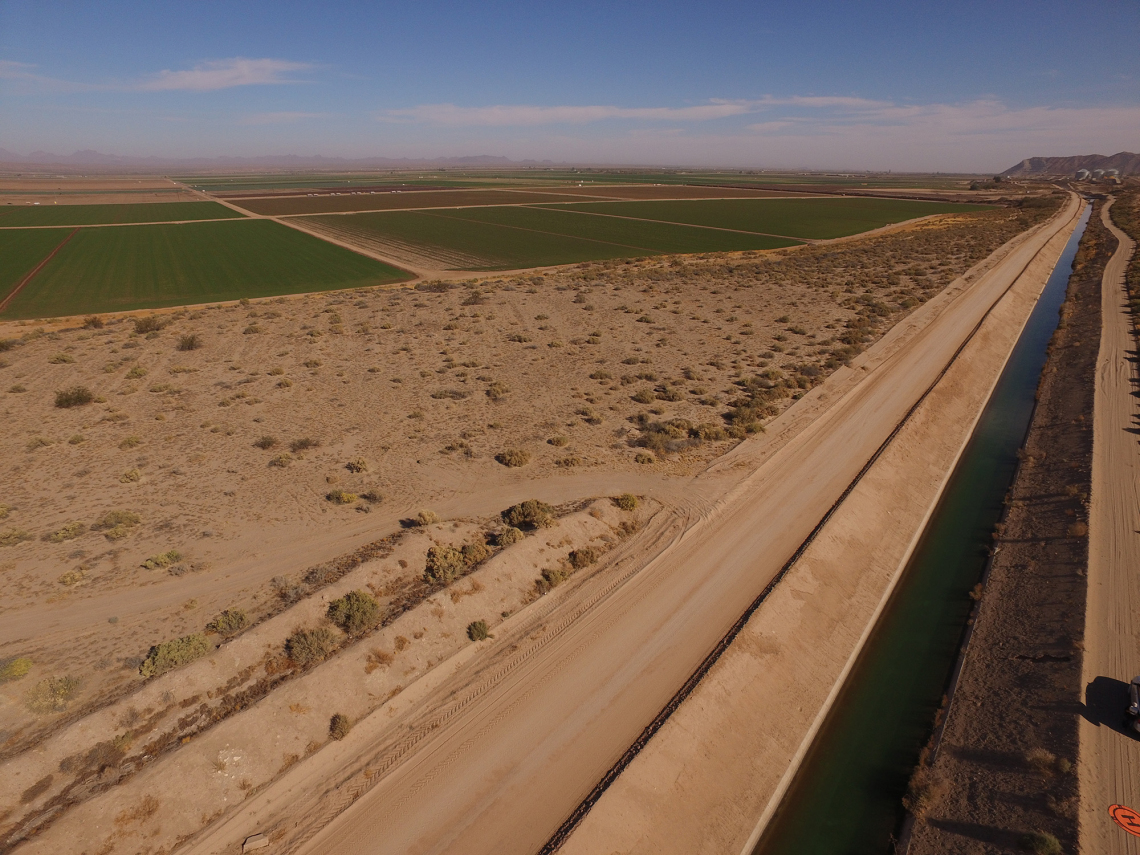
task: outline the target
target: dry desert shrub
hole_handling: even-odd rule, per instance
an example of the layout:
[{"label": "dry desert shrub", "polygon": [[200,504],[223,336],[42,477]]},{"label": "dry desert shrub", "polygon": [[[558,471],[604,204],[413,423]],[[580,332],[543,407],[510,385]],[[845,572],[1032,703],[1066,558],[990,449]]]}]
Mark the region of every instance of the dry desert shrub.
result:
[{"label": "dry desert shrub", "polygon": [[72,522],[51,533],[44,536],[44,540],[54,543],[59,543],[79,537],[87,531],[87,525],[81,522]]},{"label": "dry desert shrub", "polygon": [[64,390],[57,391],[55,398],[55,407],[64,409],[87,405],[94,401],[95,397],[94,393],[87,387],[77,385]]},{"label": "dry desert shrub", "polygon": [[440,517],[434,512],[430,510],[424,509],[419,512],[414,520],[417,525],[422,527],[436,524],[441,521]]},{"label": "dry desert shrub", "polygon": [[125,377],[128,379],[140,379],[148,374],[146,369],[139,365],[135,365],[126,373]]},{"label": "dry desert shrub", "polygon": [[276,438],[268,435],[264,435],[253,443],[254,447],[264,450],[268,450],[276,446],[278,442]]},{"label": "dry desert shrub", "polygon": [[157,332],[164,328],[167,325],[165,320],[155,315],[134,319],[134,330],[136,334],[145,334]]},{"label": "dry desert shrub", "polygon": [[48,359],[49,364],[71,364],[75,362],[74,358],[68,354],[61,352],[54,355]]},{"label": "dry desert shrub", "polygon": [[651,454],[640,452],[635,454],[634,461],[638,464],[652,464],[656,462],[656,458]]},{"label": "dry desert shrub", "polygon": [[1021,848],[1039,855],[1061,855],[1063,849],[1058,839],[1054,835],[1044,832],[1037,831],[1024,834],[1020,837],[1018,843]]},{"label": "dry desert shrub", "polygon": [[501,512],[500,516],[507,525],[519,529],[533,529],[549,527],[555,523],[555,513],[553,507],[536,499],[531,499],[510,507]]},{"label": "dry desert shrub", "polygon": [[468,566],[463,554],[459,549],[445,546],[433,546],[427,551],[424,579],[428,584],[449,584],[457,578]]},{"label": "dry desert shrub", "polygon": [[93,315],[89,315],[84,320],[83,328],[88,329],[103,329],[105,325],[103,321],[99,316]]},{"label": "dry desert shrub", "polygon": [[469,624],[467,628],[467,634],[470,640],[477,642],[490,638],[489,628],[485,620],[478,620]]},{"label": "dry desert shrub", "polygon": [[626,493],[618,496],[613,499],[614,504],[620,509],[626,511],[634,511],[638,506],[639,501],[636,495]]},{"label": "dry desert shrub", "polygon": [[291,455],[287,453],[284,453],[270,460],[268,466],[276,468],[287,468],[291,463],[293,459]]},{"label": "dry desert shrub", "polygon": [[501,400],[510,392],[510,388],[507,384],[497,381],[490,383],[486,391],[486,395],[490,400],[495,401]]},{"label": "dry desert shrub", "polygon": [[315,629],[297,629],[285,642],[285,652],[294,663],[300,666],[304,666],[323,659],[336,648],[336,640],[331,631],[323,626]]},{"label": "dry desert shrub", "polygon": [[72,587],[81,583],[86,579],[86,568],[79,566],[60,575],[57,581],[62,585],[66,587]]},{"label": "dry desert shrub", "polygon": [[212,652],[214,648],[203,633],[195,633],[190,635],[164,642],[151,648],[139,669],[140,675],[145,678],[157,676],[202,657]]},{"label": "dry desert shrub", "polygon": [[303,451],[319,447],[320,443],[319,440],[307,437],[303,437],[295,440],[290,444],[290,448],[293,453],[297,453]]},{"label": "dry desert shrub", "polygon": [[182,351],[192,351],[203,347],[203,341],[199,335],[193,333],[181,335],[177,346],[177,350]]},{"label": "dry desert shrub", "polygon": [[356,474],[368,472],[368,466],[366,461],[362,458],[357,458],[346,463],[345,468],[350,472]]},{"label": "dry desert shrub", "polygon": [[181,553],[175,549],[171,549],[166,552],[154,555],[146,559],[141,565],[145,569],[151,570],[167,568],[181,561],[183,557]]},{"label": "dry desert shrub", "polygon": [[945,782],[938,778],[931,767],[924,765],[916,769],[909,780],[907,793],[903,799],[904,807],[918,819],[924,819],[947,786]]},{"label": "dry desert shrub", "polygon": [[394,659],[393,655],[379,648],[374,648],[367,656],[365,668],[365,672],[370,674],[381,667],[385,667],[391,664]]},{"label": "dry desert shrub", "polygon": [[376,599],[368,593],[360,590],[354,590],[330,603],[326,614],[329,620],[349,635],[357,635],[374,627],[381,621],[381,609]]},{"label": "dry desert shrub", "polygon": [[58,677],[50,677],[40,681],[25,695],[25,704],[31,712],[38,715],[64,711],[81,686],[81,680],[73,676],[67,675]]},{"label": "dry desert shrub", "polygon": [[548,439],[547,443],[555,447],[564,447],[569,443],[569,439],[567,437],[559,435],[560,436],[554,436]]},{"label": "dry desert shrub", "polygon": [[35,437],[26,444],[25,449],[28,453],[33,452],[41,448],[48,447],[54,444],[53,441],[43,437]]},{"label": "dry desert shrub", "polygon": [[496,535],[496,544],[500,547],[506,547],[522,541],[525,537],[524,533],[518,528],[512,526],[508,526]]},{"label": "dry desert shrub", "polygon": [[344,739],[350,731],[352,726],[348,717],[342,714],[338,713],[332,716],[330,720],[329,731],[330,738],[338,741]]},{"label": "dry desert shrub", "polygon": [[227,609],[217,615],[205,627],[206,632],[218,634],[224,637],[229,637],[236,634],[250,624],[246,612],[240,609]]},{"label": "dry desert shrub", "polygon": [[350,504],[356,502],[358,498],[356,494],[342,490],[338,488],[333,490],[326,494],[326,499],[334,504],[343,505]]},{"label": "dry desert shrub", "polygon": [[560,567],[545,568],[535,583],[535,589],[540,594],[544,594],[566,581],[570,576],[570,572]]},{"label": "dry desert shrub", "polygon": [[568,555],[568,559],[571,565],[575,570],[584,568],[597,562],[598,556],[596,550],[590,547],[584,547],[579,549],[571,551]]},{"label": "dry desert shrub", "polygon": [[14,681],[23,678],[30,670],[33,664],[33,660],[28,657],[16,657],[0,661],[0,684]]},{"label": "dry desert shrub", "polygon": [[23,529],[11,528],[0,533],[0,547],[7,547],[16,545],[20,543],[34,539],[32,535],[27,531]]}]

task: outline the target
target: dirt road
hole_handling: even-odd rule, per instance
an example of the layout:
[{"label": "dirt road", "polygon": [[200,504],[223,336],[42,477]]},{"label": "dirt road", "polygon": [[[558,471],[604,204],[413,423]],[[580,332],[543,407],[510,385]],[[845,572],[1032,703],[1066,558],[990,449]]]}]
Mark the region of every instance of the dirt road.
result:
[{"label": "dirt road", "polygon": [[[355,761],[350,768],[328,769],[322,793],[297,802],[298,793],[272,787],[187,850],[197,853],[227,851],[237,837],[279,821],[293,829],[276,850],[331,853],[404,852],[533,853],[664,704],[789,557],[938,374],[988,310],[1057,230],[1069,224],[1078,207],[1073,201],[1066,214],[1033,233],[984,276],[954,298],[931,307],[929,323],[904,340],[825,413],[777,451],[735,489],[706,510],[692,513],[685,527],[638,572],[603,590],[609,579],[582,586],[564,608],[579,616],[535,628],[519,638],[504,633],[470,672],[435,693],[418,712],[397,723],[362,721],[343,744]],[[332,823],[317,831],[349,802],[363,768],[372,770],[363,794]],[[507,667],[516,650],[527,653]]]},{"label": "dirt road", "polygon": [[1140,672],[1140,529],[1140,446],[1136,432],[1138,413],[1132,352],[1135,348],[1125,303],[1124,272],[1135,243],[1112,223],[1104,207],[1104,222],[1121,243],[1104,272],[1102,299],[1103,321],[1094,408],[1094,436],[1084,668],[1086,710],[1080,733],[1081,850],[1090,853],[1140,853],[1140,840],[1117,827],[1107,815],[1110,804],[1123,804],[1140,811],[1140,737],[1124,733],[1123,726],[1127,682]]}]

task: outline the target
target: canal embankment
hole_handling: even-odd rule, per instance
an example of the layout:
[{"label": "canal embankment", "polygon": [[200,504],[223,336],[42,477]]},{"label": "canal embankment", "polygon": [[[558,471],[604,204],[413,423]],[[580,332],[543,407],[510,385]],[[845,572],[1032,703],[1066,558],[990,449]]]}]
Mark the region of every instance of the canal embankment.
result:
[{"label": "canal embankment", "polygon": [[705,677],[594,806],[563,846],[563,852],[734,852],[750,850],[785,793],[887,602],[1057,261],[1078,223],[1076,203],[1035,244],[1037,251],[985,317],[939,379],[899,429],[780,582],[755,611]]},{"label": "canal embankment", "polygon": [[1101,276],[1117,242],[1100,221],[1099,200],[1080,244],[1037,391],[1037,400],[1003,518],[994,531],[993,557],[977,593],[979,599],[941,725],[913,777],[907,802],[912,814],[904,842],[909,855],[932,855],[983,844],[986,851],[1058,842],[1065,852],[1077,850],[1077,787],[1078,723],[1085,710],[1081,670],[1087,585],[1088,521],[1093,435],[1093,402],[1101,323]]}]

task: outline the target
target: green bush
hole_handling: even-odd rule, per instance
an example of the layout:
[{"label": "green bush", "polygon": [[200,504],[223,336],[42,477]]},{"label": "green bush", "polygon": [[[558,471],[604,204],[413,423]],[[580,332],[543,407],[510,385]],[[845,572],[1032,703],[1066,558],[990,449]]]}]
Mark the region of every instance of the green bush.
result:
[{"label": "green bush", "polygon": [[69,675],[67,676],[46,678],[38,683],[25,695],[25,702],[29,710],[36,714],[44,714],[64,711],[75,694],[81,686],[81,679]]},{"label": "green bush", "polygon": [[231,636],[239,632],[247,626],[249,622],[246,613],[240,609],[227,609],[216,616],[205,627],[206,631],[227,637]]},{"label": "green bush", "polygon": [[490,637],[489,629],[485,620],[478,620],[469,624],[467,628],[467,634],[470,640],[478,642],[486,639]]},{"label": "green bush", "polygon": [[297,630],[286,640],[285,647],[286,653],[293,662],[303,666],[322,659],[335,649],[336,642],[332,632],[323,626],[315,629]]},{"label": "green bush", "polygon": [[522,529],[526,528],[533,529],[553,526],[555,520],[554,507],[535,499],[531,499],[510,507],[501,512],[501,517],[505,523],[516,528]]},{"label": "green bush", "polygon": [[440,546],[432,546],[427,553],[424,580],[429,584],[450,584],[466,569],[467,563],[461,551],[452,547]]},{"label": "green bush", "polygon": [[0,684],[17,680],[23,678],[30,670],[33,664],[33,660],[28,657],[17,657],[5,660],[0,660]]},{"label": "green bush", "polygon": [[71,408],[90,404],[94,399],[94,393],[86,387],[82,386],[75,386],[64,390],[57,391],[55,398],[55,406],[58,408]]},{"label": "green bush", "polygon": [[355,590],[330,603],[327,610],[329,620],[350,635],[355,635],[374,627],[381,619],[380,604],[369,593],[359,590]]},{"label": "green bush", "polygon": [[331,738],[338,741],[344,739],[350,731],[352,726],[350,721],[347,716],[339,713],[333,715],[330,721],[329,734]]},{"label": "green bush", "polygon": [[613,499],[614,504],[621,510],[632,511],[638,507],[639,500],[634,494],[626,493],[618,496]]},{"label": "green bush", "polygon": [[214,648],[203,633],[195,633],[190,635],[164,642],[151,648],[139,669],[140,675],[146,678],[157,676],[209,654]]}]

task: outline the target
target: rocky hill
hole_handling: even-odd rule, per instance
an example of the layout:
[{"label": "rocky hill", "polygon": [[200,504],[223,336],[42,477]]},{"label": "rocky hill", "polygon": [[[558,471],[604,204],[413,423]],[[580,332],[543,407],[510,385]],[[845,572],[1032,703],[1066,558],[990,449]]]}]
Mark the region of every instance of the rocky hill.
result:
[{"label": "rocky hill", "polygon": [[1002,175],[1019,177],[1062,176],[1070,176],[1080,169],[1117,169],[1120,175],[1140,174],[1140,154],[1128,152],[1120,152],[1111,156],[1097,155],[1082,155],[1063,157],[1030,157],[1002,173]]}]

